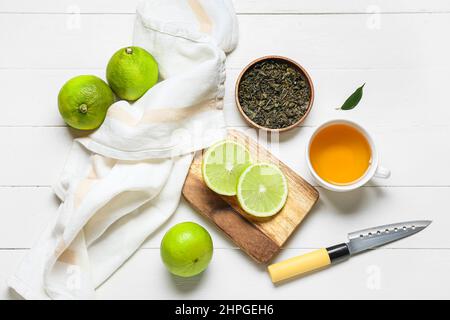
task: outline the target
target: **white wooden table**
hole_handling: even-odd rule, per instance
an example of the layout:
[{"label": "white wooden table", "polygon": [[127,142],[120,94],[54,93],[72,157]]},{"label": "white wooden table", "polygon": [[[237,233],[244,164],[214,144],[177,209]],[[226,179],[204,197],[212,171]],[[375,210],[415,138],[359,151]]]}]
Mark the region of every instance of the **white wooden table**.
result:
[{"label": "white wooden table", "polygon": [[[254,58],[268,54],[282,54],[297,60],[311,72],[316,88],[316,101],[312,112],[301,128],[283,135],[278,153],[281,159],[310,181],[304,162],[304,143],[313,128],[327,119],[341,117],[357,120],[371,131],[379,147],[383,164],[393,170],[390,180],[376,181],[353,193],[337,194],[320,189],[321,200],[277,259],[287,258],[308,250],[334,244],[344,240],[347,232],[374,225],[416,219],[433,219],[433,223],[427,230],[412,237],[363,255],[323,272],[276,287],[272,285],[263,267],[256,265],[217,230],[182,202],[174,217],[131,258],[98,292],[100,298],[174,299],[179,298],[249,299],[371,298],[450,298],[450,204],[450,105],[448,99],[450,80],[450,2],[443,0],[235,0],[240,26],[239,47],[229,56],[225,116],[230,126],[245,128],[245,124],[236,111],[233,99],[234,80],[241,68]],[[56,214],[58,202],[51,188],[63,165],[72,137],[57,112],[56,97],[62,84],[72,76],[88,73],[104,76],[104,69],[111,54],[131,42],[136,0],[0,0],[0,96],[0,299],[8,299],[17,297],[7,289],[5,281],[32,245],[50,216]],[[206,226],[212,234],[216,249],[209,269],[200,277],[182,281],[169,275],[159,259],[159,241],[169,226],[185,220],[196,221]],[[363,102],[353,111],[344,112],[335,110],[355,88],[366,81]]]}]

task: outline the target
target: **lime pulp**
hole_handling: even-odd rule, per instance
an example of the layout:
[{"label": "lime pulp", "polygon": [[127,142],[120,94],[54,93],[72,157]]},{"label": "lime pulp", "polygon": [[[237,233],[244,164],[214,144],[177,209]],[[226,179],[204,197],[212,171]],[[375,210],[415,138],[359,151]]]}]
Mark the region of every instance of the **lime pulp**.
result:
[{"label": "lime pulp", "polygon": [[275,215],[282,209],[286,202],[288,194],[288,187],[286,179],[283,173],[276,165],[261,163],[249,166],[242,174],[239,179],[237,190],[237,197],[240,205],[245,212],[257,217],[267,217]]},{"label": "lime pulp", "polygon": [[237,194],[237,184],[240,176],[247,167],[251,165],[251,159],[248,150],[242,145],[230,140],[225,140],[215,144],[208,149],[203,156],[202,171],[203,179],[208,187],[215,192],[222,195],[233,196]]}]

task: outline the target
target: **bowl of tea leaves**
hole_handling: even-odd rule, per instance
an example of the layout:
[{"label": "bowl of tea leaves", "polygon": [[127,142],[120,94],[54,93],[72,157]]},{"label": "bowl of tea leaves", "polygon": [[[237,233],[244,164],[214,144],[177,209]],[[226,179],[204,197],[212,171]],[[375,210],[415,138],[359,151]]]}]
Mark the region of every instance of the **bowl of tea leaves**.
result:
[{"label": "bowl of tea leaves", "polygon": [[245,67],[239,76],[236,85],[235,94],[237,107],[244,118],[249,124],[260,129],[277,132],[286,131],[299,125],[307,116],[312,106],[314,98],[314,90],[312,80],[304,68],[296,62],[288,58],[279,56],[267,56],[255,60]]}]

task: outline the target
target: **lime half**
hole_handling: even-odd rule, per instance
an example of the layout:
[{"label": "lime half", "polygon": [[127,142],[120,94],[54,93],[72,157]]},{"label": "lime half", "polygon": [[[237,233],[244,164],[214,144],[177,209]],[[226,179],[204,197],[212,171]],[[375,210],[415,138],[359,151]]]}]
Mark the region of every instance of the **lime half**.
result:
[{"label": "lime half", "polygon": [[202,165],[202,173],[204,181],[209,188],[218,194],[230,196],[236,195],[238,181],[240,176],[245,169],[251,165],[250,155],[247,149],[243,146],[233,141],[225,140],[215,144],[208,149],[204,155]]},{"label": "lime half", "polygon": [[249,166],[241,175],[238,182],[237,195],[238,200],[243,210],[252,215],[258,217],[268,217],[277,213],[282,209],[286,202],[288,194],[288,188],[287,181],[283,173],[276,165],[262,163]]}]

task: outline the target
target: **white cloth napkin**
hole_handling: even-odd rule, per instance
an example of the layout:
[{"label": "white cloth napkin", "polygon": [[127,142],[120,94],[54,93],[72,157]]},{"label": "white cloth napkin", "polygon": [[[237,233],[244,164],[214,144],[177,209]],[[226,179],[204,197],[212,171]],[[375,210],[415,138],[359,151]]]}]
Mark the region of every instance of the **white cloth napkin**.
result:
[{"label": "white cloth napkin", "polygon": [[222,108],[223,104],[225,72],[225,53],[233,50],[237,42],[237,22],[230,0],[148,0],[140,3],[137,10],[133,45],[141,46],[153,54],[159,65],[161,81],[131,106],[127,101],[119,101],[112,105],[102,126],[89,136],[75,140],[67,162],[55,191],[62,202],[57,213],[36,244],[27,255],[15,274],[9,280],[9,285],[23,297],[29,299],[95,299],[95,289],[107,279],[132,255],[147,238],[171,216],[178,206],[182,186],[195,151],[208,146],[225,135],[225,126]]}]

